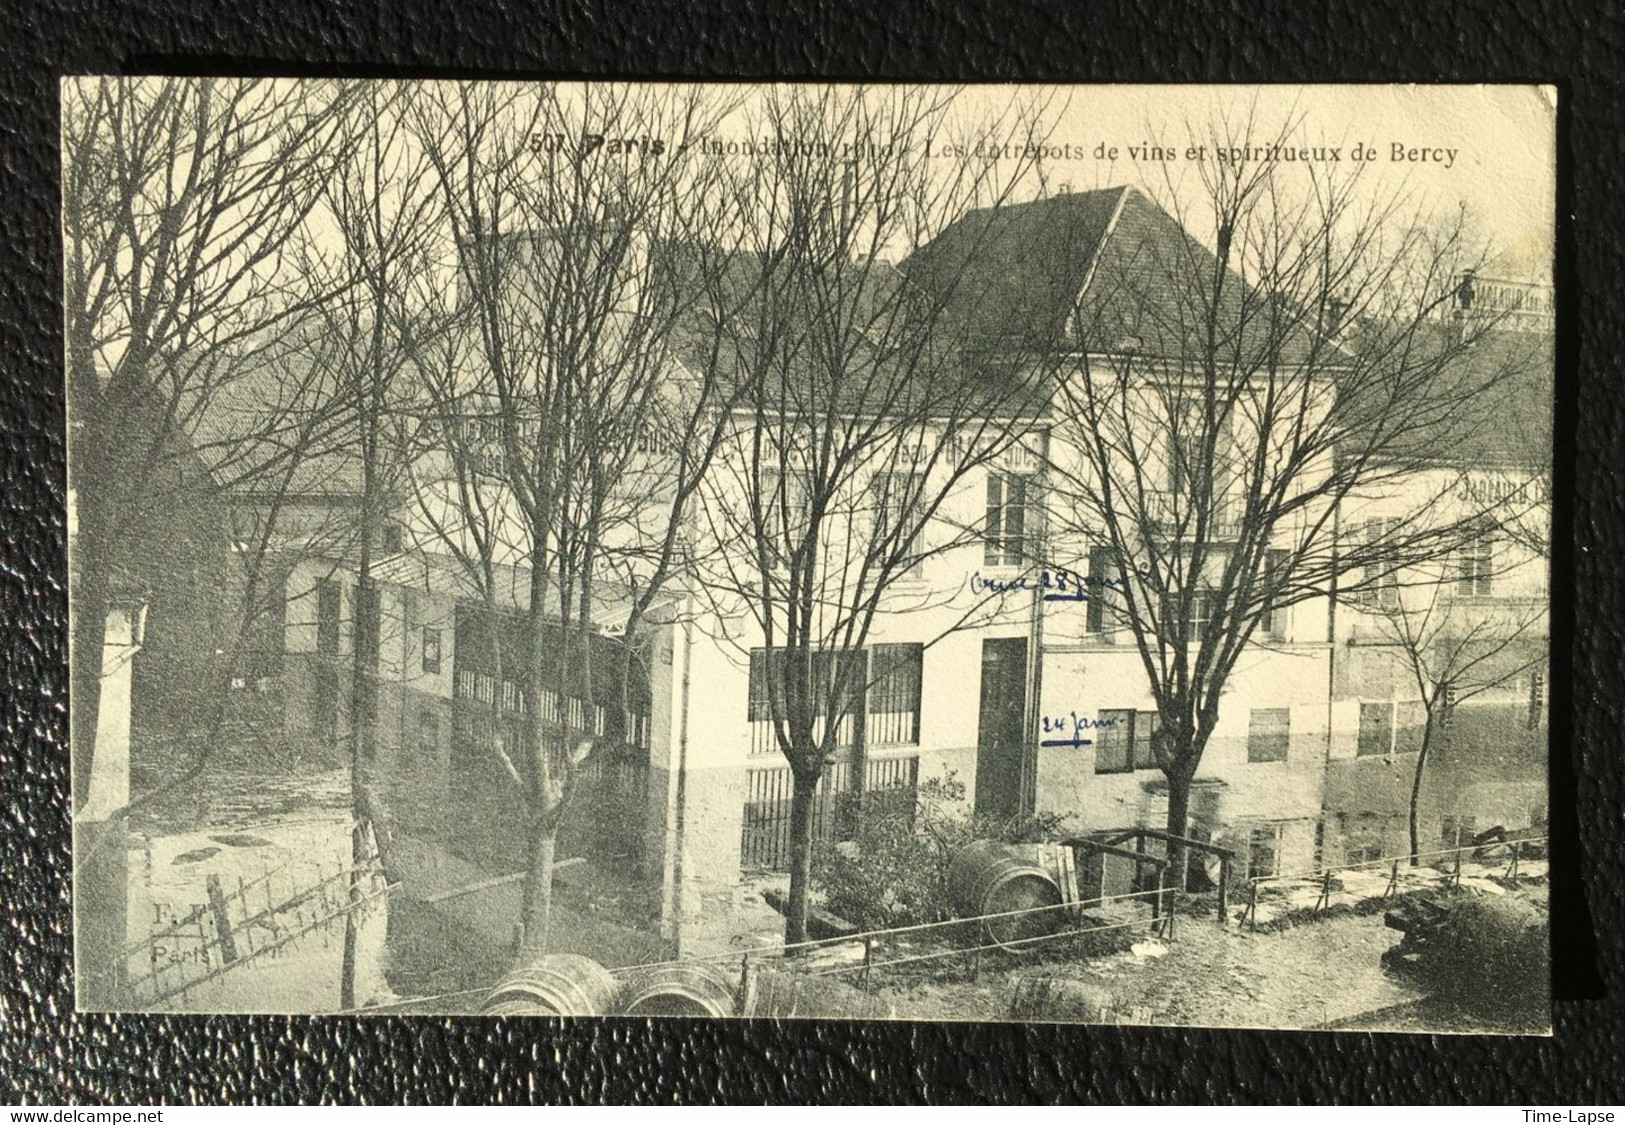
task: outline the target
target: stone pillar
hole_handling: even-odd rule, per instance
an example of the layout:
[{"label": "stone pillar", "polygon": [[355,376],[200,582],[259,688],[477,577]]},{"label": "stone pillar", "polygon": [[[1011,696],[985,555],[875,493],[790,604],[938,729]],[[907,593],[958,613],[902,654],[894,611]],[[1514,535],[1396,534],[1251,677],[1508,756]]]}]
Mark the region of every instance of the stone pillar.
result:
[{"label": "stone pillar", "polygon": [[130,798],[131,686],[134,656],[139,652],[146,607],[123,605],[107,610],[106,634],[101,659],[101,694],[86,802],[74,815],[76,987],[77,1005],[83,1010],[113,1010],[119,1008],[127,970],[125,958],[128,926],[127,848],[124,809]]}]

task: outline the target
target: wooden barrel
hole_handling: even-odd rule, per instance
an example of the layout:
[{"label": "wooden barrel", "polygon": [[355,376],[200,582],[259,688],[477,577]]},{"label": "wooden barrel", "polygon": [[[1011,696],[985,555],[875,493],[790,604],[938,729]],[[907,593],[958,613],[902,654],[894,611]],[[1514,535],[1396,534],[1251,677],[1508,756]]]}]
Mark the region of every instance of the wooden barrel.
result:
[{"label": "wooden barrel", "polygon": [[622,992],[620,1010],[626,1015],[729,1017],[736,1015],[741,976],[738,964],[724,965],[679,962],[651,967],[628,981]]},{"label": "wooden barrel", "polygon": [[546,954],[508,973],[493,987],[481,1009],[484,1013],[571,1016],[605,1015],[614,1012],[617,984],[606,968],[588,957],[574,954]]},{"label": "wooden barrel", "polygon": [[1018,982],[1012,997],[1009,1013],[1010,1019],[1030,1022],[1083,1023],[1108,1023],[1113,1007],[1113,997],[1106,988],[1095,982],[1048,976],[1026,977]]},{"label": "wooden barrel", "polygon": [[1013,845],[1019,854],[1044,870],[1054,881],[1061,894],[1061,902],[1070,908],[1063,914],[1075,919],[1079,913],[1080,895],[1079,877],[1074,850],[1069,846],[1056,843]]},{"label": "wooden barrel", "polygon": [[889,1002],[829,977],[817,977],[751,967],[746,975],[739,1013],[746,1018],[777,1019],[797,1019],[804,1018],[870,1020],[895,1019],[895,1010]]},{"label": "wooden barrel", "polygon": [[[1031,844],[1025,857],[1020,846],[984,840],[967,845],[956,854],[949,868],[948,884],[951,898],[964,915],[974,917],[1047,907],[1060,907],[1066,901],[1054,874],[1032,857]],[[1010,917],[989,919],[984,923],[987,937],[996,944],[1004,945],[1054,933],[1066,923],[1065,910],[1048,909]],[[1075,881],[1072,901],[1076,901]]]}]

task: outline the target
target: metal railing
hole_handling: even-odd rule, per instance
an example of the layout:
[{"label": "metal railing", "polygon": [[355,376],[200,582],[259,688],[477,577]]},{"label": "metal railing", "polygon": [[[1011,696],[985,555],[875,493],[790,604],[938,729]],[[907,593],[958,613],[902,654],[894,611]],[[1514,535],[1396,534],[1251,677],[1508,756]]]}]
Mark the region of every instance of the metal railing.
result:
[{"label": "metal railing", "polygon": [[[1338,873],[1388,869],[1389,873],[1383,892],[1375,897],[1385,901],[1402,892],[1402,873],[1412,875],[1419,888],[1439,885],[1460,887],[1463,875],[1463,855],[1471,853],[1476,857],[1503,849],[1507,854],[1481,867],[1491,872],[1500,869],[1495,877],[1516,885],[1526,874],[1522,872],[1523,852],[1527,845],[1546,845],[1549,837],[1542,835],[1469,844],[1399,856],[1387,856],[1355,863],[1323,867],[1301,872],[1263,876],[1248,880],[1248,900],[1240,916],[1241,922],[1256,930],[1259,887],[1294,882],[1318,888],[1318,895],[1310,912],[1319,913],[1331,906],[1334,895],[1350,893],[1333,886]],[[1424,861],[1445,860],[1442,867]]]}]

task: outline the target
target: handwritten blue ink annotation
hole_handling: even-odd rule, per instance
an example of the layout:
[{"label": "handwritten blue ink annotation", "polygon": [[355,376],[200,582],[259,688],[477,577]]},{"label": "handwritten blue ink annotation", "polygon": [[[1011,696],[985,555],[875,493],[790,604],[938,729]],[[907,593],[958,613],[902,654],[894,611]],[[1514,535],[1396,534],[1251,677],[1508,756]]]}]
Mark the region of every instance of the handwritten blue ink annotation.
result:
[{"label": "handwritten blue ink annotation", "polygon": [[1040,740],[1040,747],[1070,747],[1079,748],[1093,745],[1093,740],[1081,737],[1085,730],[1114,728],[1119,720],[1115,718],[1095,718],[1079,715],[1074,711],[1065,716],[1043,716],[1042,721],[1042,733],[1049,734],[1054,733],[1069,734],[1070,737]]},{"label": "handwritten blue ink annotation", "polygon": [[1010,593],[1038,589],[1044,591],[1043,597],[1046,602],[1064,601],[1083,602],[1088,599],[1088,587],[1113,588],[1121,584],[1117,578],[1079,575],[1065,568],[1041,571],[1037,578],[1025,574],[1007,578],[984,576],[979,570],[970,575],[969,584],[971,592],[978,595]]}]

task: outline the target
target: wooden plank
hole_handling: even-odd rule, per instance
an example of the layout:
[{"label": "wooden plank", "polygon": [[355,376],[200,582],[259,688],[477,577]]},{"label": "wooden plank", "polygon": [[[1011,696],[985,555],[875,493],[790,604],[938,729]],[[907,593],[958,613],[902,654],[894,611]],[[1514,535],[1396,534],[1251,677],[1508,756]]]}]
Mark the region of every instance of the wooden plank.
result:
[{"label": "wooden plank", "polygon": [[216,936],[224,962],[228,964],[239,960],[227,901],[218,874],[210,873],[206,879],[206,889],[211,911],[216,925]]},{"label": "wooden plank", "polygon": [[1067,838],[1060,842],[1064,845],[1080,848],[1130,859],[1138,863],[1145,863],[1153,865],[1159,869],[1167,865],[1166,859],[1150,853],[1137,851],[1112,844],[1106,844],[1088,837]]}]

